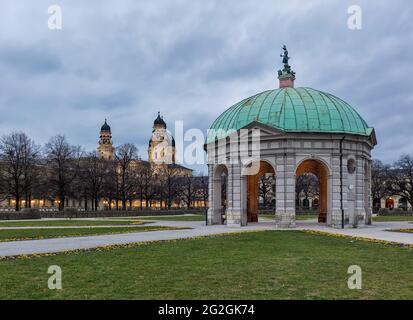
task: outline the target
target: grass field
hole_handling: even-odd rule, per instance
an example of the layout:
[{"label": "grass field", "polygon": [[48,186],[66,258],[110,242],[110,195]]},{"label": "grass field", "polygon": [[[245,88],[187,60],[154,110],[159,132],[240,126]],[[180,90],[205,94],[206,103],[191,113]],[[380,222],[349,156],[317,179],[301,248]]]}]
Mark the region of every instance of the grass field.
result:
[{"label": "grass field", "polygon": [[[296,220],[304,220],[317,219],[318,217],[318,215],[314,215],[311,214],[307,215],[296,215]],[[275,220],[275,215],[271,214],[259,214],[259,218],[261,217]]]},{"label": "grass field", "polygon": [[[110,250],[86,251],[27,259],[0,260],[0,299],[6,299],[413,299],[413,249],[389,246],[344,238],[329,237],[296,231],[267,231],[261,232],[154,243]],[[47,285],[48,275],[47,270],[50,265],[57,265],[62,268],[63,290],[48,290]],[[348,270],[349,265],[358,265],[362,268],[363,290],[351,290],[347,288]]]},{"label": "grass field", "polygon": [[136,223],[139,223],[137,219],[119,220],[101,219],[103,220],[69,219],[61,219],[57,220],[31,220],[9,221],[0,221],[0,227],[30,227],[53,226],[103,226],[101,225],[109,226],[114,225],[112,226],[121,225],[132,225]]},{"label": "grass field", "polygon": [[14,229],[0,230],[0,242],[22,240],[44,239],[49,238],[55,238],[68,237],[83,236],[126,233],[165,230],[170,230],[175,228],[156,226],[125,227],[119,227],[101,228],[97,227],[87,228],[76,228],[54,229]]},{"label": "grass field", "polygon": [[[96,226],[109,225],[113,226],[130,225],[138,223],[141,221],[155,220],[160,221],[205,221],[205,215],[199,214],[195,214],[193,215],[166,216],[140,217],[121,217],[103,218],[99,220],[73,219],[47,220],[37,220],[5,221],[0,221],[0,227],[12,227],[35,226]],[[379,216],[373,218],[373,221],[413,221],[413,216]],[[318,215],[297,215],[296,220],[302,220],[317,219]],[[275,219],[275,216],[271,214],[259,214],[260,218]]]},{"label": "grass field", "polygon": [[400,216],[394,215],[396,216],[379,216],[373,217],[373,221],[381,222],[394,221],[413,221],[413,216]]},{"label": "grass field", "polygon": [[139,217],[136,219],[143,220],[148,220],[167,221],[205,221],[206,218],[205,215],[183,215],[181,216],[164,216],[144,217]]}]

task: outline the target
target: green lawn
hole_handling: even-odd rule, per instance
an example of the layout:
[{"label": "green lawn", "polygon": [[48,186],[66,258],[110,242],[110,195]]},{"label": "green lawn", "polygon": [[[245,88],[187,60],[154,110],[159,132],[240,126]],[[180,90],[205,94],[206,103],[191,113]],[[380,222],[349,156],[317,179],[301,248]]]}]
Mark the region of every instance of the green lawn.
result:
[{"label": "green lawn", "polygon": [[400,216],[394,215],[396,216],[379,216],[373,217],[373,221],[381,222],[394,221],[413,221],[413,216]]},{"label": "green lawn", "polygon": [[206,219],[205,215],[184,215],[180,216],[164,216],[144,217],[138,217],[139,220],[148,220],[167,221],[205,221]]},{"label": "green lawn", "polygon": [[69,237],[78,236],[82,236],[125,233],[138,232],[162,230],[169,230],[174,228],[155,226],[126,227],[120,227],[114,227],[106,228],[96,227],[55,229],[14,229],[0,230],[0,242],[22,240],[27,240],[51,238]]},{"label": "green lawn", "polygon": [[104,225],[106,226],[115,225],[113,226],[120,225],[132,225],[137,222],[137,219],[123,220],[112,220],[108,219],[104,220],[92,220],[72,219],[48,220],[44,220],[38,219],[40,220],[31,220],[9,221],[0,221],[0,227],[15,227],[52,226],[100,226]]},{"label": "green lawn", "polygon": [[[310,214],[308,215],[296,215],[296,220],[303,220],[318,219],[318,215],[314,215]],[[274,220],[275,218],[275,214],[259,214],[259,217],[262,217],[272,219]]]},{"label": "green lawn", "polygon": [[[261,232],[154,243],[109,250],[86,251],[27,259],[13,259],[0,261],[0,299],[6,299],[279,299],[413,299],[413,249],[405,248],[343,238],[312,234],[296,231],[267,231]],[[363,290],[351,290],[347,288],[348,270],[349,265],[359,265],[363,271]],[[48,275],[47,270],[50,265],[58,265],[62,268],[63,290],[48,290],[47,285]]]}]

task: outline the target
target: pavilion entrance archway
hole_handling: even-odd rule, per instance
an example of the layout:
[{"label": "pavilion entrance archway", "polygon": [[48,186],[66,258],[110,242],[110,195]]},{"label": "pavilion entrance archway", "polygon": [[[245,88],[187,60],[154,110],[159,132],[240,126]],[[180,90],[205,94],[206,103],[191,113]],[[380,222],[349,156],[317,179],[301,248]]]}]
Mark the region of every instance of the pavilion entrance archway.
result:
[{"label": "pavilion entrance archway", "polygon": [[390,209],[388,210],[393,210],[395,205],[395,202],[393,197],[388,197],[387,199],[386,197],[385,204],[385,208]]},{"label": "pavilion entrance archway", "polygon": [[[247,176],[247,222],[258,222],[259,200],[260,196],[263,196],[263,192],[260,193],[260,183],[265,183],[260,179],[268,175],[271,181],[267,187],[272,189],[271,192],[275,194],[275,190],[273,190],[275,183],[275,171],[271,164],[265,161],[261,160],[259,162],[259,169],[256,174]],[[274,203],[273,200],[269,202]],[[274,219],[275,217],[275,210],[274,212]]]},{"label": "pavilion entrance archway", "polygon": [[302,175],[306,173],[310,173],[316,176],[318,183],[319,194],[318,201],[319,213],[318,218],[318,222],[323,223],[327,222],[328,208],[328,173],[328,169],[326,165],[320,161],[315,159],[309,159],[305,160],[299,164],[296,170],[296,180]]}]

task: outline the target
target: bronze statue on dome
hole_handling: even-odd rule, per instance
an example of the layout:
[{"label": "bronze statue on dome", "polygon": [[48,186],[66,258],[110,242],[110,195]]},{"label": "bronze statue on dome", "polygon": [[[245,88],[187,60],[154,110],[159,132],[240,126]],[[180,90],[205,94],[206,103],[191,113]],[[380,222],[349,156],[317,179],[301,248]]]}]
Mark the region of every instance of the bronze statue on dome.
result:
[{"label": "bronze statue on dome", "polygon": [[288,66],[288,61],[290,58],[288,55],[288,51],[285,45],[284,45],[282,49],[283,49],[284,53],[279,57],[283,57],[282,64],[283,62],[285,68],[286,67]]},{"label": "bronze statue on dome", "polygon": [[290,58],[288,55],[288,51],[285,44],[282,48],[283,49],[284,53],[279,56],[283,58],[282,61],[283,65],[284,63],[284,67],[283,69],[278,71],[278,75],[281,76],[284,74],[290,74],[294,76],[295,74],[295,72],[291,70],[291,66],[288,63],[288,62]]}]

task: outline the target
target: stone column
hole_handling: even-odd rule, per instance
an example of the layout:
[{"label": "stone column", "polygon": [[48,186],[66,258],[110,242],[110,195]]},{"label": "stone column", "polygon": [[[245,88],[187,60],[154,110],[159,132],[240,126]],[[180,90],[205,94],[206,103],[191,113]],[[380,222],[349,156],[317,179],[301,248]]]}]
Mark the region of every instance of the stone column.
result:
[{"label": "stone column", "polygon": [[328,226],[332,225],[332,221],[333,213],[332,215],[333,203],[332,199],[333,191],[333,176],[330,171],[329,175],[328,173],[327,182],[327,220],[326,222]]},{"label": "stone column", "polygon": [[240,208],[241,222],[241,226],[245,226],[248,224],[247,209],[247,176],[240,176]]},{"label": "stone column", "polygon": [[363,161],[357,155],[355,162],[356,169],[355,172],[355,177],[354,190],[355,195],[354,216],[355,218],[353,222],[356,224],[357,218],[357,216],[362,215],[364,212],[364,186],[363,171],[364,173],[363,166]]},{"label": "stone column", "polygon": [[372,221],[372,209],[371,188],[371,164],[369,159],[365,159],[364,170],[364,183],[365,189],[364,187],[365,211],[366,213],[365,224],[370,225]]},{"label": "stone column", "polygon": [[[219,199],[214,198],[216,197],[214,190],[218,190],[214,188],[217,187],[217,181],[215,181],[214,177],[215,165],[211,164],[208,164],[208,171],[209,181],[208,190],[209,188],[208,200],[209,206],[207,215],[208,225],[210,225],[218,223],[216,218],[217,204],[221,202],[220,196],[220,192],[219,195]],[[219,182],[218,184],[219,190],[221,189]],[[215,192],[218,194],[218,191]]]},{"label": "stone column", "polygon": [[240,165],[236,164],[230,165],[228,180],[228,188],[227,186],[228,194],[227,222],[227,226],[241,226],[242,205],[241,196],[242,192],[241,187],[241,169]]},{"label": "stone column", "polygon": [[370,187],[370,175],[369,171],[368,160],[363,157],[357,157],[356,162],[355,184],[354,185],[355,193],[355,197],[354,216],[352,225],[356,227],[357,226],[365,224],[370,224],[371,220]]},{"label": "stone column", "polygon": [[[339,153],[332,156],[332,175],[331,179],[332,187],[332,195],[331,202],[332,200],[331,221],[331,227],[337,228],[341,228],[342,224],[341,198],[340,181],[340,157]],[[344,225],[348,224],[349,220],[349,217],[347,209],[347,194],[346,190],[347,186],[347,174],[345,160],[343,156],[342,171],[343,193],[343,208],[345,213],[344,216]]]},{"label": "stone column", "polygon": [[284,155],[276,158],[276,228],[288,228],[295,227],[295,160],[294,156],[288,156]]}]

